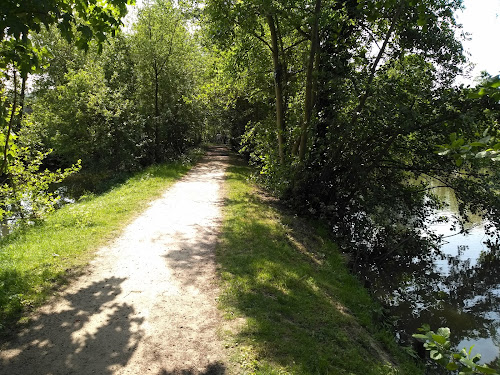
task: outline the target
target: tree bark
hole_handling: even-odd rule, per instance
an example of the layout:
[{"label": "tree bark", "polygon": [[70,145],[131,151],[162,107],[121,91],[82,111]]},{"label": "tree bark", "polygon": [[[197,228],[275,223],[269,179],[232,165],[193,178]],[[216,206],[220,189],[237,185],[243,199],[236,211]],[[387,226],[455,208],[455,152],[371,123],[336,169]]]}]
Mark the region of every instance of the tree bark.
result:
[{"label": "tree bark", "polygon": [[[28,76],[27,72],[20,71],[21,81],[21,88],[19,100],[19,113],[16,126],[15,131],[19,131],[21,127],[21,124],[24,113],[25,98],[26,86]],[[23,43],[27,44],[28,42],[28,38],[27,33],[23,34]],[[14,89],[17,90],[17,88]]]},{"label": "tree bark", "polygon": [[272,15],[267,15],[267,22],[270,30],[271,38],[271,42],[274,71],[274,75],[276,107],[276,117],[277,133],[278,147],[280,163],[284,165],[285,159],[285,154],[284,149],[285,145],[284,134],[285,129],[284,108],[282,78],[282,67],[279,58],[279,51],[278,38],[274,19]]},{"label": "tree bark", "polygon": [[153,128],[154,134],[154,161],[157,162],[159,161],[159,149],[160,145],[159,134],[159,117],[160,113],[159,106],[159,75],[158,66],[155,60],[153,65],[155,78],[155,111],[154,109],[155,115],[153,120],[154,124],[154,130]]},{"label": "tree bark", "polygon": [[311,31],[311,43],[308,61],[306,76],[305,101],[304,104],[304,118],[301,127],[301,132],[299,150],[299,160],[303,161],[305,157],[307,145],[308,132],[311,122],[314,103],[314,86],[313,82],[315,79],[315,69],[316,57],[319,47],[319,18],[321,10],[321,0],[316,0],[315,6],[313,23]]},{"label": "tree bark", "polygon": [[14,124],[14,119],[16,115],[17,105],[17,73],[15,69],[13,69],[13,78],[14,94],[10,118],[8,125],[7,134],[5,140],[3,156],[3,162],[0,170],[0,174],[5,174],[7,171],[7,156],[9,145],[10,136],[12,131],[12,128]]},{"label": "tree bark", "polygon": [[157,65],[155,60],[153,66],[155,78],[155,117],[158,117],[160,113],[159,112],[159,73]]}]

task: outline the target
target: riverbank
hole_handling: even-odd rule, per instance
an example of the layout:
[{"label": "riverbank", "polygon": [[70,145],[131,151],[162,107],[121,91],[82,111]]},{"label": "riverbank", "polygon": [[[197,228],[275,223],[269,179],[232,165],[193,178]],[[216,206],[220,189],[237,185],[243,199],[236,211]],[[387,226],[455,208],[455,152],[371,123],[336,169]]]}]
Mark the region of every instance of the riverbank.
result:
[{"label": "riverbank", "polygon": [[125,182],[115,187],[108,192],[99,196],[84,196],[76,203],[65,206],[53,213],[41,224],[17,230],[0,240],[0,333],[4,335],[9,334],[16,325],[27,321],[30,312],[45,302],[58,288],[77,276],[92,257],[96,249],[112,239],[139,213],[143,211],[149,202],[159,197],[164,190],[189,171],[190,167],[202,156],[200,151],[181,161],[162,165],[152,166],[130,178]]},{"label": "riverbank", "polygon": [[395,343],[392,334],[375,325],[374,319],[380,311],[380,307],[356,279],[348,271],[344,259],[336,247],[321,231],[277,209],[272,199],[263,195],[248,179],[252,171],[243,165],[229,167],[227,174],[227,193],[222,234],[217,253],[222,289],[219,304],[227,319],[227,326],[223,333],[234,360],[247,372],[257,374],[420,374],[424,371]]},{"label": "riverbank", "polygon": [[[322,232],[297,218],[281,212],[273,199],[264,195],[248,180],[252,171],[234,158],[226,177],[226,194],[222,232],[217,251],[217,263],[221,293],[217,298],[220,309],[227,319],[219,330],[230,358],[225,364],[214,362],[210,368],[216,373],[289,374],[420,374],[424,372],[394,343],[391,333],[377,327],[375,321],[381,310],[357,280],[347,270],[343,257]],[[107,193],[97,197],[87,197],[52,214],[45,223],[2,239],[0,259],[2,322],[6,328],[17,322],[25,322],[30,311],[39,306],[63,284],[76,277],[92,257],[96,249],[111,239],[156,197],[190,169],[189,165],[172,164],[148,169]],[[105,299],[114,309],[122,285],[110,285],[117,277],[112,277],[83,290],[90,295],[82,300]],[[134,318],[128,323],[138,325],[126,330],[103,330],[102,335],[88,336],[109,345],[109,331],[125,344],[123,336],[135,338],[140,347],[143,335],[138,328],[144,321]],[[77,330],[100,310],[95,308],[87,309],[89,316],[75,318],[73,305],[64,316],[64,330]],[[186,322],[154,332],[171,332],[173,328],[180,329],[176,346],[188,337],[186,329],[199,330],[200,324]],[[198,272],[176,255],[167,259],[179,262],[177,272],[192,278]],[[54,345],[65,350],[59,361],[74,357],[73,353],[85,354],[95,347],[85,347],[81,352],[68,345]],[[20,364],[27,363],[23,358],[39,356],[36,351],[11,351],[9,355],[21,357]],[[123,296],[123,305],[130,303],[130,298],[139,298],[138,288]],[[117,358],[127,364],[133,351],[127,348]],[[101,368],[117,361],[112,352]],[[53,343],[62,340],[56,329],[52,332]],[[188,259],[206,265],[205,260],[193,255]],[[67,300],[75,304],[78,293],[70,294]],[[127,317],[131,315],[128,309],[123,322],[120,327],[127,327]],[[191,279],[184,286],[191,291],[194,285]],[[165,342],[163,334],[155,334],[151,336]],[[58,321],[52,312],[42,316]],[[208,316],[197,310],[192,313],[202,318]],[[213,342],[219,335],[214,333],[208,341]],[[40,353],[47,349],[40,340]],[[101,321],[117,324],[115,318]],[[202,355],[207,351],[199,348],[197,354]],[[74,334],[62,335],[65,341]],[[160,355],[168,365],[170,360]],[[180,347],[178,353],[188,352]]]}]

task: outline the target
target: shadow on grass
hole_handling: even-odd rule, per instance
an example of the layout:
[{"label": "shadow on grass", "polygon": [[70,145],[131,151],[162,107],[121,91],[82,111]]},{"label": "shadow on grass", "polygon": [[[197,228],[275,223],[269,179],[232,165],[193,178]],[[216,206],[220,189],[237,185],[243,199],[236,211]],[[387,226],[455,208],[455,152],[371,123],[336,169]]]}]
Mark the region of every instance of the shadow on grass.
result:
[{"label": "shadow on grass", "polygon": [[[0,272],[0,340],[10,338],[16,333],[20,326],[19,323],[22,318],[47,298],[57,288],[68,283],[70,277],[76,277],[82,270],[69,270],[56,272],[47,268],[44,268],[47,264],[40,264],[39,268],[35,269],[30,272],[21,272],[15,269],[3,268]],[[0,265],[2,260],[0,251]],[[8,262],[3,266],[9,266]]]},{"label": "shadow on grass", "polygon": [[146,177],[161,178],[178,178],[184,174],[189,170],[188,166],[180,162],[171,162],[173,163],[153,165],[140,172],[122,172],[106,171],[96,172],[90,171],[78,173],[67,178],[64,183],[67,189],[67,194],[73,198],[77,198],[89,192],[98,195],[104,194],[123,184],[130,179],[141,179]]},{"label": "shadow on grass", "polygon": [[176,369],[172,371],[162,370],[158,375],[223,375],[226,373],[226,369],[224,365],[220,363],[215,363],[207,366],[207,368],[203,372],[193,369]]},{"label": "shadow on grass", "polygon": [[[14,331],[16,323],[28,311],[33,307],[37,307],[53,289],[66,283],[68,276],[73,277],[77,274],[68,275],[65,270],[56,271],[53,265],[58,263],[58,259],[50,260],[50,256],[36,265],[37,258],[29,260],[34,264],[28,272],[17,270],[19,264],[27,261],[25,255],[11,252],[7,249],[10,245],[23,240],[32,231],[43,230],[44,222],[39,222],[34,225],[27,225],[21,226],[8,235],[0,238],[0,336],[8,335]],[[152,166],[132,177],[129,173],[116,176],[111,180],[104,180],[100,194],[121,185],[128,180],[138,180],[150,178],[175,180],[184,175],[190,169],[186,164],[178,163],[165,164]],[[87,186],[82,185],[81,193],[90,188],[94,189],[93,182],[90,178]],[[77,224],[66,219],[62,224],[65,227],[72,227]],[[71,177],[86,180],[88,176],[84,175],[76,175]],[[54,241],[58,241],[56,236]]]},{"label": "shadow on grass", "polygon": [[[21,317],[21,313],[23,309],[23,292],[29,289],[31,285],[27,275],[22,275],[19,271],[11,269],[4,269],[0,271],[0,305],[3,309],[0,309],[0,322],[9,325],[13,324]],[[5,327],[0,325],[0,332],[2,332]]]},{"label": "shadow on grass", "polygon": [[[67,294],[62,301],[63,308],[42,313],[31,322],[29,329],[20,333],[16,339],[3,346],[0,355],[1,372],[8,375],[45,374],[111,374],[128,362],[135,350],[142,335],[141,325],[144,319],[135,317],[135,312],[131,305],[116,301],[116,297],[121,291],[121,285],[126,279],[113,277],[92,284],[72,294]],[[89,327],[85,332],[83,327]]]},{"label": "shadow on grass", "polygon": [[[374,307],[369,296],[356,279],[348,273],[343,260],[332,243],[311,240],[314,230],[310,229],[309,233],[283,226],[272,211],[242,184],[247,178],[249,169],[238,165],[229,169],[228,182],[238,189],[227,201],[225,229],[217,254],[224,286],[221,304],[228,315],[246,317],[248,324],[237,334],[236,341],[249,344],[256,349],[256,358],[266,358],[257,366],[265,373],[275,373],[264,369],[274,363],[287,368],[293,373],[308,374],[379,373],[386,359],[364,327],[371,325],[371,315]],[[315,249],[309,249],[311,243],[317,244]],[[350,312],[355,311],[357,318]]]}]

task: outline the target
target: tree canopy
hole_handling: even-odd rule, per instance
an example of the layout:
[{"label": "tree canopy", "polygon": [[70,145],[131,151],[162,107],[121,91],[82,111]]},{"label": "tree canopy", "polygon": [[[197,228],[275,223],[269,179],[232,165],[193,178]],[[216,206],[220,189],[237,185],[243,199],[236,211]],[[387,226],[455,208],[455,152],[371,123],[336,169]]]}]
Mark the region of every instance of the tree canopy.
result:
[{"label": "tree canopy", "polygon": [[[127,34],[119,30],[128,1],[47,1],[23,3],[8,1],[1,19],[3,84],[2,131],[4,175],[8,158],[14,159],[18,145],[44,154],[49,168],[69,167],[81,158],[84,171],[126,171],[175,156],[190,146],[223,134],[260,169],[262,182],[296,210],[327,222],[332,234],[359,256],[384,258],[388,254],[404,254],[429,248],[433,235],[421,238],[431,211],[440,205],[429,184],[431,180],[454,189],[459,199],[462,217],[456,219],[459,226],[472,212],[480,212],[497,225],[498,216],[498,80],[488,76],[478,88],[461,88],[454,83],[466,62],[454,13],[463,6],[461,0],[423,0],[419,1],[375,0],[233,1],[211,0],[179,3],[162,0],[148,2],[139,9],[136,21]],[[35,79],[26,110],[25,85],[29,73]]]},{"label": "tree canopy", "polygon": [[240,94],[253,117],[241,117],[246,123],[229,125],[244,130],[241,147],[261,169],[263,178],[270,188],[301,211],[329,222],[333,233],[350,248],[363,248],[370,251],[356,251],[356,255],[383,258],[389,252],[393,255],[419,251],[429,243],[420,236],[430,212],[440,204],[428,184],[433,178],[454,189],[461,203],[462,222],[471,212],[481,212],[496,224],[499,217],[497,164],[486,166],[484,158],[455,156],[457,147],[469,145],[477,156],[481,147],[493,157],[495,148],[485,149],[487,141],[479,134],[488,133],[487,142],[494,142],[498,128],[496,102],[485,98],[486,86],[480,91],[485,95],[472,97],[474,90],[458,87],[454,83],[466,61],[457,31],[458,26],[453,14],[462,7],[462,1],[331,1],[323,0],[297,1],[228,1],[212,0],[206,2],[204,24],[207,35],[234,60],[231,69],[224,69],[221,74],[241,84]]},{"label": "tree canopy", "polygon": [[[393,258],[398,265],[410,265],[415,255],[425,259],[438,252],[440,235],[429,230],[430,220],[445,220],[432,214],[444,205],[434,193],[436,186],[454,189],[460,213],[450,223],[465,231],[468,217],[479,213],[486,221],[489,250],[498,250],[500,217],[500,78],[484,74],[476,88],[455,84],[467,62],[454,13],[463,7],[461,0],[221,0],[188,1],[152,0],[142,3],[130,28],[122,30],[122,19],[131,0],[3,0],[0,23],[0,220],[30,223],[40,220],[60,202],[58,191],[64,178],[66,188],[79,184],[82,191],[102,191],[131,172],[181,156],[190,146],[225,139],[255,166],[260,183],[298,214],[320,221],[356,267]],[[479,262],[477,267],[458,276],[483,275],[487,262]]]}]

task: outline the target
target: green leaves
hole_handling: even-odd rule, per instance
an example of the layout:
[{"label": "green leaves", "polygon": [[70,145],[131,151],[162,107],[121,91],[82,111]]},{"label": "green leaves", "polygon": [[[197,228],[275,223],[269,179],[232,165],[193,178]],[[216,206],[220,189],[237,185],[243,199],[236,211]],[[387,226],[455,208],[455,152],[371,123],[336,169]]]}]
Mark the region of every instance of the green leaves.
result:
[{"label": "green leaves", "polygon": [[9,162],[7,171],[8,181],[0,185],[0,221],[6,217],[17,217],[23,222],[43,219],[47,213],[52,211],[60,197],[48,191],[52,184],[59,183],[69,176],[77,172],[81,169],[81,162],[79,161],[68,169],[54,171],[44,170],[39,170],[44,160],[52,151],[52,149],[45,153],[31,151],[26,147],[18,148],[14,145],[9,148]]},{"label": "green leaves", "polygon": [[476,370],[483,374],[497,374],[497,372],[493,369],[486,366],[476,365]]},{"label": "green leaves", "polygon": [[121,18],[127,14],[126,4],[136,3],[132,0],[110,0],[106,1],[94,0],[38,0],[25,7],[18,7],[18,2],[8,2],[2,5],[2,16],[0,20],[0,70],[5,70],[8,65],[13,65],[18,69],[22,76],[33,72],[41,67],[41,51],[37,50],[32,44],[29,36],[34,32],[40,32],[42,25],[48,27],[55,23],[66,40],[71,41],[75,39],[74,27],[77,31],[76,42],[79,48],[87,50],[91,40],[95,40],[101,45],[109,34],[113,34],[122,25]]},{"label": "green leaves", "polygon": [[468,142],[462,137],[457,135],[457,133],[453,133],[449,135],[450,143],[438,145],[438,149],[437,154],[441,156],[448,156],[454,159],[456,166],[458,167],[462,166],[465,161],[482,160],[488,159],[493,162],[500,161],[500,143],[495,137],[487,135],[488,129],[483,133],[483,137],[475,141]]},{"label": "green leaves", "polygon": [[446,369],[450,370],[451,371],[455,371],[459,369],[459,365],[454,362],[451,362],[446,365]]},{"label": "green leaves", "polygon": [[472,346],[468,351],[464,348],[459,352],[452,352],[451,345],[449,340],[450,336],[450,329],[446,327],[440,327],[436,333],[431,330],[429,325],[424,325],[418,330],[423,333],[411,335],[416,339],[424,342],[424,346],[429,352],[430,358],[448,370],[453,372],[459,370],[459,375],[464,374],[498,374],[495,370],[485,365],[477,365],[482,355],[478,354],[472,356]]},{"label": "green leaves", "polygon": [[468,95],[469,99],[489,98],[496,102],[500,101],[500,75],[495,76],[487,78],[486,80],[475,89],[471,91]]}]

